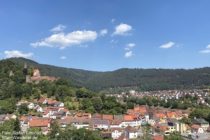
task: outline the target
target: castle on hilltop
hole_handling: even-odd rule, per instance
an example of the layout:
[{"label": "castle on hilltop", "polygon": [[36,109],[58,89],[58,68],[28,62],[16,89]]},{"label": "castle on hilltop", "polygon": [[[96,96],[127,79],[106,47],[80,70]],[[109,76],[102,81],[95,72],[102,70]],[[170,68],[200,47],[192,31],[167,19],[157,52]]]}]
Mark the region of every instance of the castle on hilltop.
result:
[{"label": "castle on hilltop", "polygon": [[41,76],[40,70],[37,68],[33,69],[33,73],[32,76],[28,74],[27,66],[25,63],[24,69],[26,76],[26,83],[38,83],[43,80],[51,81],[52,82],[58,80],[58,78],[50,76]]}]

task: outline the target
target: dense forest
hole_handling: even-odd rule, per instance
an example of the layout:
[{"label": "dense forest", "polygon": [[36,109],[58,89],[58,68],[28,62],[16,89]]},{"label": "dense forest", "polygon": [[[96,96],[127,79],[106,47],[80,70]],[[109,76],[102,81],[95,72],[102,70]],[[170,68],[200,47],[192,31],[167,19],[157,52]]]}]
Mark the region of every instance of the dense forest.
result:
[{"label": "dense forest", "polygon": [[189,69],[190,70],[184,69],[128,69],[126,68],[113,71],[105,72],[99,72],[83,70],[70,68],[65,68],[47,65],[40,64],[31,60],[26,59],[22,58],[13,58],[11,59],[7,59],[17,64],[24,65],[26,62],[29,66],[39,68],[42,74],[42,75],[46,75],[59,77],[67,79],[71,81],[73,85],[78,86],[83,86],[89,89],[96,91],[113,88],[136,87],[140,90],[160,90],[175,89],[179,89],[202,88],[210,85],[210,68],[206,67],[207,68]]},{"label": "dense forest", "polygon": [[[101,113],[120,114],[124,113],[127,109],[125,105],[118,103],[115,97],[107,97],[103,94],[98,93],[90,90],[84,87],[74,86],[72,81],[61,78],[53,82],[48,81],[44,80],[37,83],[26,83],[24,67],[20,65],[9,60],[2,60],[0,63],[0,114],[15,113],[21,114],[28,113],[26,109],[28,106],[20,106],[20,110],[16,110],[16,103],[20,100],[24,99],[29,100],[39,99],[41,96],[50,97],[60,101],[64,102],[65,106],[70,110],[83,110],[87,112],[96,113],[96,112]],[[32,68],[30,66],[28,69],[29,73]]]}]

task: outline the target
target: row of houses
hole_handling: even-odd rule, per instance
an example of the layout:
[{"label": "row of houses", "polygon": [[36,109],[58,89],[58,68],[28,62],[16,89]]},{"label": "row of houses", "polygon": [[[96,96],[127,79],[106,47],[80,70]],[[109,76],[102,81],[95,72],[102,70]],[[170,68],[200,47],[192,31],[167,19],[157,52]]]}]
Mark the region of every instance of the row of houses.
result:
[{"label": "row of houses", "polygon": [[22,131],[25,131],[29,128],[37,127],[41,128],[43,134],[47,134],[50,130],[51,123],[55,120],[57,121],[61,128],[65,128],[70,125],[78,129],[83,128],[93,130],[100,130],[102,135],[106,137],[110,137],[114,139],[123,139],[121,138],[133,139],[139,137],[143,135],[142,128],[146,125],[150,124],[150,135],[156,138],[175,132],[186,133],[203,133],[207,132],[210,128],[208,123],[203,119],[194,119],[193,124],[190,126],[181,122],[180,120],[185,117],[186,119],[191,111],[185,110],[177,110],[154,107],[142,106],[136,106],[132,109],[128,109],[126,114],[119,115],[103,114],[94,114],[86,113],[82,111],[73,111],[66,109],[63,103],[49,98],[41,98],[37,101],[33,102],[28,102],[28,108],[35,110],[41,114],[40,116],[31,116],[29,115],[21,116],[20,119]]}]

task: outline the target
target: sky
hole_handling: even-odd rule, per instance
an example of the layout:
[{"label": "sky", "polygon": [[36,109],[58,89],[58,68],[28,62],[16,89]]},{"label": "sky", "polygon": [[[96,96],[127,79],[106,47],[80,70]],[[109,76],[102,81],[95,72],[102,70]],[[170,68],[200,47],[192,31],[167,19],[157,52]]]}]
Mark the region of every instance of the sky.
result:
[{"label": "sky", "polygon": [[74,68],[98,71],[110,71],[122,68],[173,68],[171,69],[182,68],[189,69],[210,66],[210,0],[127,0],[34,0],[0,0],[0,59],[4,59],[14,57],[23,57],[28,58],[43,64],[47,64],[70,68]]}]

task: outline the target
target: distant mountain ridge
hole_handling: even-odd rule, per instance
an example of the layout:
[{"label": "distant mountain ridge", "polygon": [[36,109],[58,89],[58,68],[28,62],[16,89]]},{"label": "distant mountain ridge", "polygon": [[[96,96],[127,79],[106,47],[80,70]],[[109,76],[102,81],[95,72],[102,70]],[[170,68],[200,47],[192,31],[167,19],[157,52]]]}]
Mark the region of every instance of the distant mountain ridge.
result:
[{"label": "distant mountain ridge", "polygon": [[196,88],[205,87],[210,85],[210,69],[209,67],[193,69],[185,70],[187,69],[131,69],[125,68],[107,72],[100,72],[77,69],[58,67],[44,64],[40,64],[34,61],[28,59],[22,58],[10,58],[5,61],[10,61],[23,66],[26,62],[29,67],[39,68],[42,75],[46,75],[64,78],[72,81],[73,84],[77,86],[83,86],[93,90],[97,90],[97,91],[109,88],[124,87],[137,87],[142,90],[154,90],[173,89],[177,89]]}]

